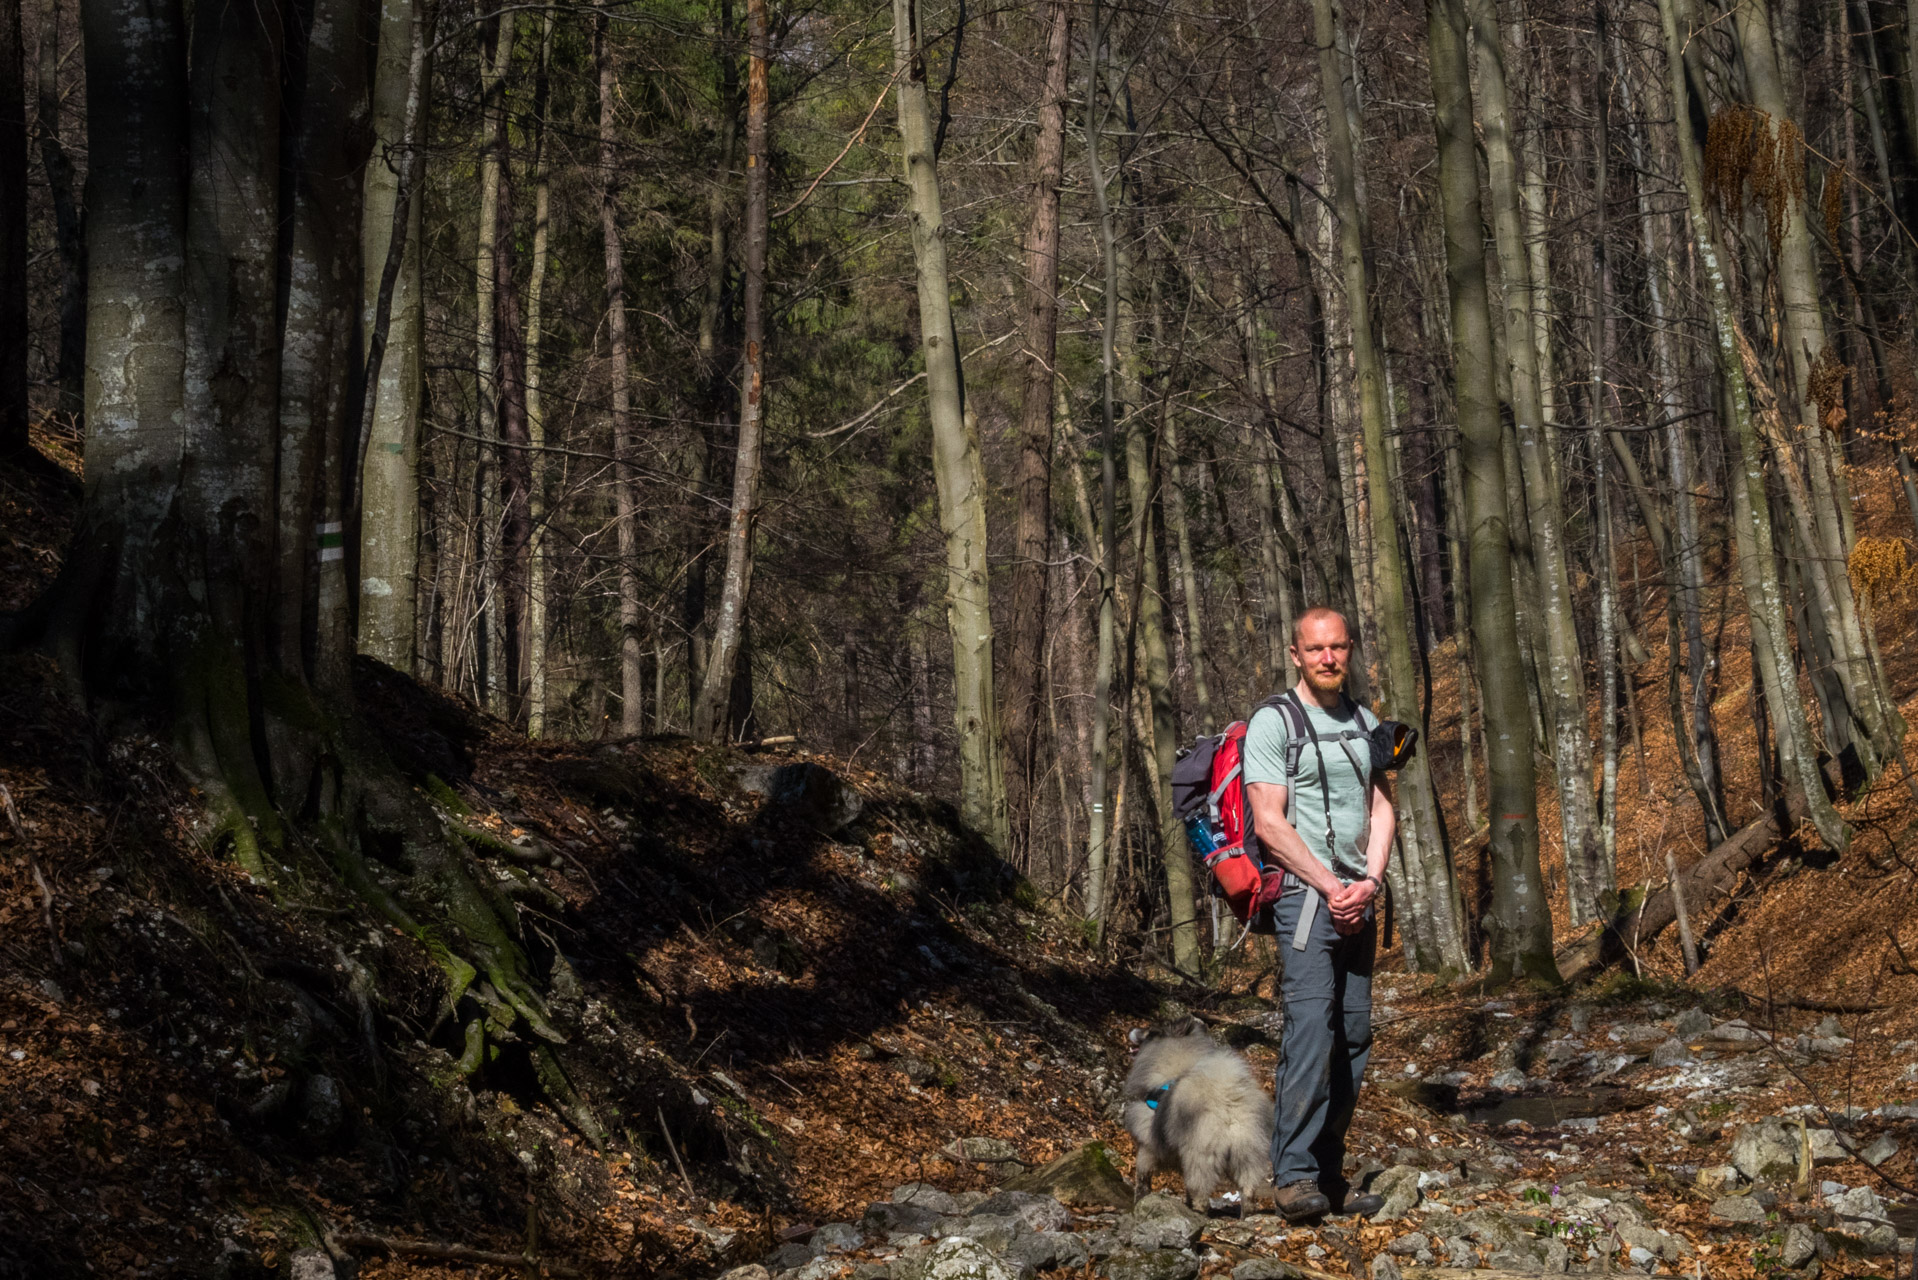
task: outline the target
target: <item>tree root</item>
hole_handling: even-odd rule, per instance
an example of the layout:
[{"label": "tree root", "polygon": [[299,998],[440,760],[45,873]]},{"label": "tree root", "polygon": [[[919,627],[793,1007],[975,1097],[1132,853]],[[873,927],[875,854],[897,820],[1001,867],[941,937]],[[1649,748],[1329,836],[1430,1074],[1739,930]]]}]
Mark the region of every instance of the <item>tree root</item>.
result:
[{"label": "tree root", "polygon": [[450,1261],[489,1264],[518,1269],[534,1268],[536,1273],[559,1277],[578,1277],[584,1274],[573,1267],[533,1255],[512,1254],[460,1245],[425,1241],[404,1241],[367,1233],[335,1233],[331,1241],[341,1249],[377,1252]]}]

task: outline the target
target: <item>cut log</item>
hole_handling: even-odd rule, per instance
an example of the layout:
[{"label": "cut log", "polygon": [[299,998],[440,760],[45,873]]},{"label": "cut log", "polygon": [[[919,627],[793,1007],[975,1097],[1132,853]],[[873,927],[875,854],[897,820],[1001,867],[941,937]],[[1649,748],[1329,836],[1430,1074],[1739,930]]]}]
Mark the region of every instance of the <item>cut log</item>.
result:
[{"label": "cut log", "polygon": [[[1801,797],[1794,790],[1783,804],[1768,815],[1744,827],[1681,874],[1679,881],[1686,904],[1700,919],[1735,888],[1738,876],[1795,830],[1805,815]],[[1588,980],[1613,961],[1651,941],[1678,918],[1677,897],[1670,885],[1647,896],[1641,909],[1629,904],[1604,924],[1560,951],[1557,958],[1561,976],[1568,984]]]}]

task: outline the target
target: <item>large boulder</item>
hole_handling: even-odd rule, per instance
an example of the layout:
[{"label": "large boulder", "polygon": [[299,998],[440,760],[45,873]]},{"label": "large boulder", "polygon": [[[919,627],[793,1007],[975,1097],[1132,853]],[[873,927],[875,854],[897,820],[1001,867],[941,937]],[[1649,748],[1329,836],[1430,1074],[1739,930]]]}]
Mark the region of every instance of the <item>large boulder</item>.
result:
[{"label": "large boulder", "polygon": [[740,789],[767,797],[761,818],[797,821],[830,835],[853,823],[863,810],[864,801],[857,792],[825,767],[811,762],[798,762],[776,765],[748,765],[738,771]]},{"label": "large boulder", "polygon": [[1086,1144],[1038,1169],[1016,1175],[1003,1183],[1003,1189],[1046,1195],[1066,1204],[1095,1208],[1127,1209],[1134,1199],[1131,1187],[1119,1172],[1105,1144],[1095,1141]]},{"label": "large boulder", "polygon": [[1732,1142],[1729,1161],[1749,1180],[1788,1178],[1796,1174],[1800,1154],[1798,1134],[1795,1126],[1790,1126],[1775,1118],[1767,1119],[1740,1126]]},{"label": "large boulder", "polygon": [[956,1215],[962,1211],[952,1195],[939,1188],[926,1183],[912,1182],[894,1188],[889,1199],[895,1204],[917,1206],[941,1215]]},{"label": "large boulder", "polygon": [[893,1280],[1019,1280],[1017,1269],[996,1256],[977,1241],[961,1237],[952,1237],[940,1241],[925,1251],[904,1255],[892,1265]]},{"label": "large boulder", "polygon": [[1762,1224],[1766,1219],[1766,1208],[1751,1196],[1726,1196],[1714,1201],[1711,1207],[1711,1216],[1724,1221],[1745,1224]]}]

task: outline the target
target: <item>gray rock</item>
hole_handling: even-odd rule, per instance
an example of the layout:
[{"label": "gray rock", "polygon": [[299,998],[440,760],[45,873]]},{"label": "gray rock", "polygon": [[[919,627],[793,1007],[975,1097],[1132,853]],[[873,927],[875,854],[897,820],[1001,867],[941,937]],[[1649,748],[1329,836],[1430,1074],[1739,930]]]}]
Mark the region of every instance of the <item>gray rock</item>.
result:
[{"label": "gray rock", "polygon": [[892,1269],[888,1262],[854,1262],[849,1280],[891,1280]]},{"label": "gray rock", "polygon": [[1673,1035],[1686,1039],[1695,1039],[1705,1035],[1711,1030],[1712,1024],[1710,1017],[1702,1009],[1695,1007],[1681,1013],[1673,1020]]},{"label": "gray rock", "polygon": [[1900,1150],[1899,1145],[1889,1133],[1881,1135],[1864,1149],[1859,1158],[1869,1165],[1875,1168],[1880,1166],[1897,1154]]},{"label": "gray rock", "polygon": [[1683,1040],[1676,1038],[1670,1038],[1660,1043],[1652,1050],[1649,1061],[1652,1067],[1659,1068],[1677,1065],[1690,1061],[1692,1056],[1689,1048]]},{"label": "gray rock", "polygon": [[1402,1275],[1398,1263],[1391,1257],[1385,1254],[1374,1255],[1370,1267],[1370,1280],[1402,1280]]},{"label": "gray rock", "polygon": [[1239,1263],[1232,1271],[1232,1280],[1302,1280],[1303,1273],[1290,1264],[1274,1258],[1251,1258]]},{"label": "gray rock", "polygon": [[1827,1015],[1816,1024],[1811,1033],[1815,1037],[1831,1038],[1843,1036],[1844,1032],[1843,1024],[1836,1015]]},{"label": "gray rock", "polygon": [[976,1241],[958,1237],[941,1240],[922,1253],[903,1256],[892,1265],[893,1280],[1019,1280],[1017,1269],[998,1258]]},{"label": "gray rock", "polygon": [[1205,1228],[1205,1219],[1181,1202],[1167,1195],[1155,1193],[1141,1198],[1131,1213],[1121,1216],[1115,1226],[1122,1238],[1135,1249],[1148,1251],[1187,1248],[1197,1243]]},{"label": "gray rock", "polygon": [[996,1254],[1003,1254],[1017,1238],[1030,1233],[1024,1222],[1013,1214],[977,1214],[943,1219],[933,1234],[940,1238],[960,1238],[971,1239],[981,1244]]},{"label": "gray rock", "polygon": [[1628,1256],[1631,1263],[1641,1269],[1648,1269],[1657,1260],[1655,1254],[1641,1247],[1634,1247],[1629,1252]]},{"label": "gray rock", "polygon": [[1860,1186],[1828,1200],[1828,1207],[1841,1218],[1878,1222],[1889,1222],[1885,1203],[1870,1187]]},{"label": "gray rock", "polygon": [[748,1264],[730,1269],[721,1275],[720,1280],[770,1280],[770,1274],[765,1266],[758,1264]]},{"label": "gray rock", "polygon": [[1489,1083],[1490,1088],[1505,1090],[1519,1090],[1524,1088],[1527,1082],[1527,1078],[1524,1073],[1515,1068],[1506,1068],[1494,1074]]},{"label": "gray rock", "polygon": [[1047,1195],[1065,1204],[1120,1210],[1130,1207],[1133,1199],[1132,1189],[1113,1163],[1110,1152],[1103,1142],[1090,1142],[1038,1169],[1007,1179],[1003,1189],[1027,1191]]},{"label": "gray rock", "polygon": [[793,1270],[804,1265],[820,1255],[822,1251],[808,1244],[789,1242],[778,1247],[765,1257],[764,1264],[770,1271],[777,1272]]},{"label": "gray rock", "polygon": [[1745,1182],[1745,1178],[1734,1165],[1715,1165],[1701,1168],[1696,1175],[1695,1184],[1700,1190],[1715,1196],[1734,1190]]},{"label": "gray rock", "polygon": [[821,1255],[804,1264],[792,1273],[792,1280],[831,1280],[850,1265],[848,1261],[842,1258],[825,1255]]},{"label": "gray rock", "polygon": [[1787,1229],[1781,1248],[1781,1262],[1785,1269],[1796,1270],[1818,1256],[1818,1237],[1811,1227],[1803,1223],[1793,1223]]},{"label": "gray rock", "polygon": [[1614,1034],[1618,1040],[1629,1046],[1649,1047],[1662,1041],[1669,1036],[1665,1028],[1655,1023],[1647,1022],[1622,1025],[1614,1030]]},{"label": "gray rock", "polygon": [[1165,1249],[1144,1251],[1128,1250],[1113,1255],[1105,1261],[1104,1274],[1110,1280],[1196,1280],[1200,1267],[1199,1260],[1189,1253]]},{"label": "gray rock", "polygon": [[797,762],[778,766],[750,765],[738,770],[740,789],[767,796],[767,803],[762,817],[780,816],[805,823],[829,834],[842,829],[855,820],[863,810],[863,800],[858,793],[823,766],[809,762]]},{"label": "gray rock", "polygon": [[1071,1211],[1050,1196],[1015,1190],[999,1190],[974,1206],[970,1211],[973,1215],[992,1214],[1010,1214],[1018,1217],[1032,1230],[1038,1232],[1056,1232],[1070,1227],[1072,1220]]},{"label": "gray rock", "polygon": [[1811,1129],[1808,1133],[1813,1165],[1824,1165],[1844,1162],[1852,1157],[1846,1149],[1835,1131],[1830,1129]]},{"label": "gray rock", "polygon": [[1399,1165],[1380,1173],[1373,1181],[1369,1189],[1384,1198],[1384,1204],[1370,1219],[1376,1223],[1404,1217],[1418,1205],[1420,1198],[1420,1169],[1407,1165]]},{"label": "gray rock", "polygon": [[861,1248],[864,1243],[864,1237],[857,1227],[850,1223],[839,1222],[827,1224],[818,1228],[813,1234],[809,1242],[813,1247],[830,1252],[849,1252]]},{"label": "gray rock", "polygon": [[1710,1032],[1710,1038],[1728,1044],[1747,1044],[1762,1038],[1742,1020],[1733,1020],[1715,1025]]},{"label": "gray rock", "polygon": [[893,1204],[918,1206],[942,1215],[959,1214],[961,1210],[953,1196],[941,1189],[929,1184],[914,1182],[904,1184],[893,1189],[890,1199]]},{"label": "gray rock", "polygon": [[869,1205],[859,1224],[861,1231],[870,1236],[890,1236],[896,1234],[927,1234],[939,1223],[943,1215],[932,1208],[919,1204],[882,1201]]},{"label": "gray rock", "polygon": [[303,1249],[294,1253],[289,1260],[289,1271],[291,1280],[335,1280],[336,1272],[331,1258],[325,1251],[318,1249]]},{"label": "gray rock", "polygon": [[1476,1269],[1479,1263],[1478,1254],[1469,1241],[1461,1237],[1454,1237],[1445,1242],[1446,1259],[1445,1266],[1449,1268],[1466,1269]]},{"label": "gray rock", "polygon": [[1714,1201],[1711,1207],[1712,1216],[1721,1220],[1745,1224],[1757,1224],[1765,1221],[1766,1211],[1762,1204],[1749,1196],[1727,1196]]},{"label": "gray rock", "polygon": [[1126,1246],[1124,1240],[1117,1232],[1109,1230],[1096,1230],[1085,1235],[1084,1239],[1089,1253],[1093,1259],[1102,1259],[1123,1251]]},{"label": "gray rock", "polygon": [[1006,1261],[1022,1269],[1047,1270],[1063,1268],[1076,1270],[1085,1266],[1090,1256],[1086,1241],[1079,1236],[1068,1232],[1046,1231],[1026,1233],[1016,1238],[1005,1252]]},{"label": "gray rock", "polygon": [[1570,1027],[1575,1034],[1583,1034],[1589,1030],[1592,1014],[1591,1006],[1581,1005],[1573,1005],[1568,1011],[1568,1016]]},{"label": "gray rock", "polygon": [[1844,1037],[1815,1037],[1801,1037],[1798,1043],[1803,1052],[1816,1056],[1837,1056],[1847,1051],[1852,1046],[1852,1040]]},{"label": "gray rock", "polygon": [[1754,1123],[1742,1125],[1733,1139],[1730,1155],[1731,1162],[1746,1178],[1754,1180],[1792,1176],[1796,1172],[1799,1154],[1798,1136],[1795,1127],[1788,1126],[1773,1117]]},{"label": "gray rock", "polygon": [[1391,1241],[1387,1247],[1387,1252],[1396,1256],[1411,1257],[1428,1248],[1428,1239],[1424,1233],[1415,1231],[1404,1234]]},{"label": "gray rock", "polygon": [[331,1137],[340,1130],[344,1117],[344,1105],[338,1083],[329,1074],[317,1073],[307,1077],[301,1092],[300,1117],[298,1126],[302,1135],[310,1140],[322,1140]]},{"label": "gray rock", "polygon": [[1613,1229],[1624,1244],[1645,1249],[1666,1261],[1674,1261],[1691,1253],[1692,1249],[1689,1243],[1683,1239],[1641,1224],[1631,1223],[1618,1223]]}]

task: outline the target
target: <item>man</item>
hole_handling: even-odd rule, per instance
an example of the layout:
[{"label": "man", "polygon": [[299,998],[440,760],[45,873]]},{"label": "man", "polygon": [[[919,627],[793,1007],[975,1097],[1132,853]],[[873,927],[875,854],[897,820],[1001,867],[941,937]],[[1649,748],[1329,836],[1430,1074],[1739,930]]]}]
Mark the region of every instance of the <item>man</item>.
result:
[{"label": "man", "polygon": [[[1371,1214],[1383,1204],[1381,1198],[1350,1187],[1343,1175],[1344,1146],[1371,1046],[1371,982],[1377,931],[1374,908],[1394,837],[1395,815],[1385,773],[1374,770],[1367,733],[1377,722],[1343,692],[1353,648],[1349,626],[1341,613],[1322,607],[1306,611],[1293,628],[1290,654],[1301,675],[1289,697],[1297,699],[1306,740],[1294,745],[1285,713],[1268,705],[1253,714],[1244,743],[1244,776],[1253,825],[1264,851],[1290,874],[1274,912],[1283,971],[1281,985],[1284,1031],[1277,1076],[1277,1107],[1273,1155],[1277,1206],[1289,1221],[1326,1213]],[[1288,749],[1295,762],[1288,779]]]}]

